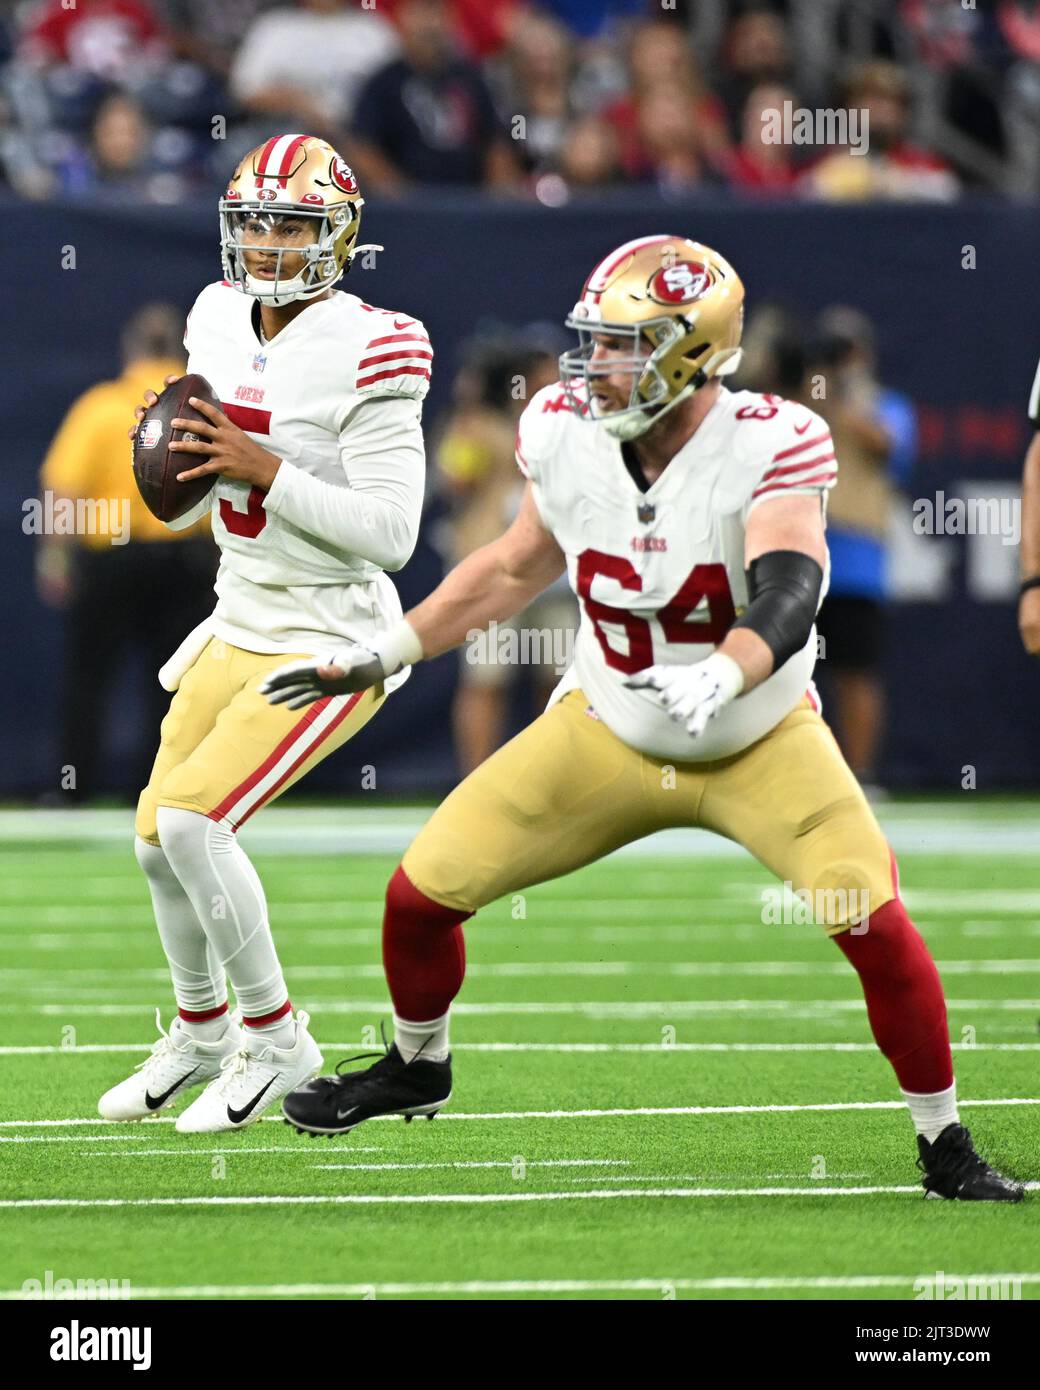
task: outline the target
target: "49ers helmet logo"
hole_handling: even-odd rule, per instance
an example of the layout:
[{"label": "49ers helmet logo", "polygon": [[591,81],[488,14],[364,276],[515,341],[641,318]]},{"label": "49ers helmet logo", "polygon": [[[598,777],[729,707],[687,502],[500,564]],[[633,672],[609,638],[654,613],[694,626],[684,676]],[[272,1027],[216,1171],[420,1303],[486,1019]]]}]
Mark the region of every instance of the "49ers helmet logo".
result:
[{"label": "49ers helmet logo", "polygon": [[648,286],[648,294],[656,301],[667,304],[687,303],[697,299],[711,287],[711,278],[704,264],[690,261],[680,261],[675,264],[664,266],[653,275]]},{"label": "49ers helmet logo", "polygon": [[358,194],[359,186],[351,167],[338,155],[330,163],[330,177],[334,185],[343,192],[349,195]]}]

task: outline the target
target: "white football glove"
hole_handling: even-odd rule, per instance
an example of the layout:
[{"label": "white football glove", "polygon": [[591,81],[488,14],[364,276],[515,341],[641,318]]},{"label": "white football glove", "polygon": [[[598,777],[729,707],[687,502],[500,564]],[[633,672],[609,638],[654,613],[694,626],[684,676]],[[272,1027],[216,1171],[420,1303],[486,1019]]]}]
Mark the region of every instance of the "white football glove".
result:
[{"label": "white football glove", "polygon": [[744,684],[743,671],[737,662],[722,653],[716,652],[699,663],[683,666],[655,664],[626,678],[623,684],[632,689],[649,688],[657,692],[661,703],[672,719],[683,725],[691,736],[696,737],[703,733],[710,719],[740,694]]}]

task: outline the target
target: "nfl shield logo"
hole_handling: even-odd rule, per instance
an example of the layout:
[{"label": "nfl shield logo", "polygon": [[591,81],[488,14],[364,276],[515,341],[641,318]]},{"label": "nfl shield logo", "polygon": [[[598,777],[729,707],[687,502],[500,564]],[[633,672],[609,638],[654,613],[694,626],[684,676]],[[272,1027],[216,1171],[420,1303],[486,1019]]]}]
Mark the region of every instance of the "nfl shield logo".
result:
[{"label": "nfl shield logo", "polygon": [[153,449],[161,441],[163,430],[163,424],[161,420],[153,419],[145,422],[140,431],[139,438],[139,446],[143,449]]},{"label": "nfl shield logo", "polygon": [[644,524],[648,524],[655,519],[656,510],[654,504],[646,503],[639,503],[637,509],[638,520]]},{"label": "nfl shield logo", "polygon": [[257,353],[254,357],[252,363],[252,368],[254,372],[262,372],[265,368],[267,359],[265,355],[261,353]]}]

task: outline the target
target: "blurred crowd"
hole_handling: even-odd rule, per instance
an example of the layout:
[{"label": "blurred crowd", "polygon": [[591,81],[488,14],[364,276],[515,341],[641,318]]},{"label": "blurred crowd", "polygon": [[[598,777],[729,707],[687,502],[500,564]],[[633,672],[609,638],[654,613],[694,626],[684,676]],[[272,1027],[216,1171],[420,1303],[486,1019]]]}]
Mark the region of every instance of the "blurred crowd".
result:
[{"label": "blurred crowd", "polygon": [[[831,199],[950,199],[969,189],[1027,198],[1040,194],[1040,3],[1036,0],[771,0],[197,0],[16,0],[0,9],[0,184],[33,199],[93,193],[166,204],[191,195],[217,195],[239,156],[277,130],[322,134],[344,152],[367,189],[389,196],[414,184],[489,188],[555,205],[584,190],[642,185],[677,195],[728,188],[742,194]],[[868,112],[870,132],[863,151],[829,140],[803,144],[792,136],[798,111]]]},{"label": "blurred crowd", "polygon": [[917,415],[912,400],[879,378],[875,327],[863,313],[849,305],[831,305],[812,320],[781,302],[763,302],[749,317],[744,336],[744,352],[739,371],[729,382],[730,388],[770,392],[806,405],[826,419],[840,463],[838,481],[827,500],[827,538],[830,574],[828,590],[817,620],[818,663],[813,676],[823,696],[825,712],[846,759],[869,794],[880,795],[877,770],[882,758],[886,707],[885,674],[890,583],[889,551],[900,495],[913,489],[918,449]]}]

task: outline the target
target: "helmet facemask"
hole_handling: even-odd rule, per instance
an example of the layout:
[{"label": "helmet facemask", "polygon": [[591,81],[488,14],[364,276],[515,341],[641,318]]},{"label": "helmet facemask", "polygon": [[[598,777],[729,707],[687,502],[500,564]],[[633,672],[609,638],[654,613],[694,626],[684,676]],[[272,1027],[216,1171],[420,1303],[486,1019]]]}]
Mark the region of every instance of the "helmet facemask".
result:
[{"label": "helmet facemask", "polygon": [[[221,251],[225,277],[235,288],[273,307],[280,307],[295,301],[313,299],[338,282],[349,266],[349,260],[342,267],[337,263],[336,245],[345,237],[356,235],[360,204],[335,206],[320,215],[291,207],[243,206],[240,202],[223,199],[220,204]],[[287,222],[303,222],[315,232],[310,241],[280,246],[268,244],[272,234]],[[264,264],[274,263],[275,276],[270,278],[255,276],[247,269],[245,257],[246,253],[264,253]],[[286,258],[303,256],[303,264],[291,275],[282,274]]]},{"label": "helmet facemask", "polygon": [[[613,436],[623,441],[639,437],[676,405],[694,392],[707,378],[700,372],[675,396],[670,396],[670,387],[662,369],[662,360],[676,341],[684,336],[674,319],[666,316],[630,324],[596,322],[590,319],[585,305],[578,305],[566,321],[566,326],[578,334],[579,347],[560,356],[560,379],[573,409],[602,425]],[[631,378],[628,404],[618,409],[597,411],[593,393],[596,378],[626,374]],[[629,353],[593,361],[597,337],[613,337],[630,346]],[[584,387],[583,398],[579,399],[575,388],[580,385]]]}]

